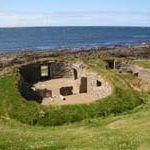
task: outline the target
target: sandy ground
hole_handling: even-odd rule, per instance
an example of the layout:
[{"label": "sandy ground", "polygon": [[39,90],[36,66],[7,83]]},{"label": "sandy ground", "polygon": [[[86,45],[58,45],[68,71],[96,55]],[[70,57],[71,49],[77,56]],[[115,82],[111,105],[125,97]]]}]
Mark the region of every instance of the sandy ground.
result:
[{"label": "sandy ground", "polygon": [[[41,89],[45,89],[45,88],[49,90],[52,90],[52,99],[51,97],[49,98],[44,98],[42,102],[42,105],[44,105],[57,104],[62,105],[77,104],[88,103],[93,102],[93,100],[89,95],[85,93],[81,94],[79,94],[79,86],[76,80],[69,79],[63,78],[59,79],[57,79],[49,80],[44,82],[40,82],[34,85],[36,87],[34,88]],[[73,95],[65,96],[64,95],[65,100],[64,101],[60,95],[59,90],[61,87],[65,87],[66,86],[73,86]]]}]

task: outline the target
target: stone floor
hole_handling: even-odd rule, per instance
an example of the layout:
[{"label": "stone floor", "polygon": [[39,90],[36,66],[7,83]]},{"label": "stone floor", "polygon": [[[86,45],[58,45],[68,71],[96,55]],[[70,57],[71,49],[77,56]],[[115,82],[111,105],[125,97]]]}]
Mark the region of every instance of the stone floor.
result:
[{"label": "stone floor", "polygon": [[[42,102],[42,105],[44,105],[57,104],[62,105],[77,104],[88,103],[93,102],[92,96],[91,98],[88,94],[85,93],[81,94],[79,94],[79,86],[76,80],[66,78],[63,78],[59,79],[55,79],[42,82],[40,82],[34,85],[35,88],[40,89],[45,89],[45,88],[49,90],[52,90],[52,99],[51,97],[47,98],[44,98]],[[65,96],[64,97],[60,96],[59,88],[60,89],[61,87],[65,87],[67,86],[73,86],[73,95]],[[62,99],[65,98],[65,100]]]}]

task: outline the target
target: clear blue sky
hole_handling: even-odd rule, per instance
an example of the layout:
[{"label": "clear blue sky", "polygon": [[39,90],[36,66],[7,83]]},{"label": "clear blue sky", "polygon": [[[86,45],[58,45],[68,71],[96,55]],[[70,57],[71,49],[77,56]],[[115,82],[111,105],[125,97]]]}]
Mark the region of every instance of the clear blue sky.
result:
[{"label": "clear blue sky", "polygon": [[0,0],[0,27],[29,26],[86,26],[84,25],[91,26],[150,26],[150,0]]}]

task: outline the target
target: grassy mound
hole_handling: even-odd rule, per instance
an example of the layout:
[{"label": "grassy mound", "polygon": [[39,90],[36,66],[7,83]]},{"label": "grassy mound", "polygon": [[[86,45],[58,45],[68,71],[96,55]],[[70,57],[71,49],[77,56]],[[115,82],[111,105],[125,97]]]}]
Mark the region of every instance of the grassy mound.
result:
[{"label": "grassy mound", "polygon": [[[53,126],[67,124],[87,119],[107,116],[111,114],[117,114],[129,111],[136,107],[140,105],[144,102],[144,94],[139,93],[132,90],[120,76],[117,72],[111,71],[105,71],[103,62],[99,60],[88,60],[87,62],[90,66],[92,68],[96,71],[106,76],[110,81],[114,87],[114,92],[112,96],[105,99],[94,102],[90,104],[77,105],[61,106],[49,106],[47,107],[41,106],[33,102],[26,101],[21,97],[19,92],[17,88],[17,85],[19,78],[13,73],[4,77],[0,79],[0,98],[1,96],[0,105],[0,116],[3,118],[12,118],[24,123],[31,125]],[[41,116],[40,113],[41,111],[45,113],[44,116]]]},{"label": "grassy mound", "polygon": [[47,127],[31,126],[23,124],[9,118],[4,118],[0,119],[0,149],[3,150],[36,150],[67,150],[65,149],[72,150],[150,150],[150,127],[149,129],[150,123],[150,95],[145,95],[145,100],[147,99],[144,104],[131,111],[125,114],[121,114],[118,116],[110,116],[105,118],[101,118],[85,119],[84,121],[68,125],[53,127]]}]

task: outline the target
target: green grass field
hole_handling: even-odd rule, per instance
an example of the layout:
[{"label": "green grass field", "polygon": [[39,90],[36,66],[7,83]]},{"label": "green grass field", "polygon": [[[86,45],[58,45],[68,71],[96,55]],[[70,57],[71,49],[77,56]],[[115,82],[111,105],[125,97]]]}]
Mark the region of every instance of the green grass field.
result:
[{"label": "green grass field", "polygon": [[98,149],[107,150],[149,150],[150,148],[150,101],[147,102],[129,113],[116,116],[110,116],[106,118],[87,119],[79,123],[75,123],[73,124],[55,127],[39,127],[24,125],[11,119],[7,118],[2,118],[0,121],[0,149],[8,150],[12,149],[16,150],[33,149],[39,149],[43,150],[47,149],[52,150],[58,150],[67,149],[72,150],[76,149],[78,150],[82,149],[87,150],[100,150]]},{"label": "green grass field", "polygon": [[[113,95],[102,101],[98,101],[90,105],[81,105],[52,107],[50,106],[45,108],[33,102],[25,101],[20,95],[17,89],[17,83],[18,77],[13,73],[0,79],[0,150],[71,150],[150,150],[150,94],[136,92],[131,89],[121,75],[114,71],[108,71],[104,69],[104,63],[100,60],[89,60],[85,62],[94,70],[106,77],[105,78],[111,82],[114,89]],[[48,116],[43,119],[37,117],[37,114],[41,109],[47,112]],[[33,123],[36,119],[36,124]],[[63,124],[60,127],[59,124]]]}]

